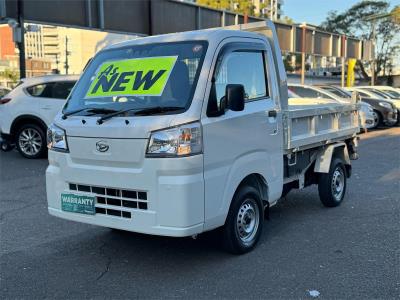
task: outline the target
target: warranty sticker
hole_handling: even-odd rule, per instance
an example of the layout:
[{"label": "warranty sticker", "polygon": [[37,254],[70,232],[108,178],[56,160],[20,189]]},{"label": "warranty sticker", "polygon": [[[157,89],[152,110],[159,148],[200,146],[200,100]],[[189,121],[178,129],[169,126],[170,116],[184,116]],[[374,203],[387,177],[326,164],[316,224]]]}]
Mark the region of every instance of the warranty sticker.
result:
[{"label": "warranty sticker", "polygon": [[123,96],[160,96],[163,92],[172,70],[177,60],[177,56],[165,56],[161,57],[154,57],[119,60],[105,62],[100,67],[85,97],[85,98],[98,97]]}]

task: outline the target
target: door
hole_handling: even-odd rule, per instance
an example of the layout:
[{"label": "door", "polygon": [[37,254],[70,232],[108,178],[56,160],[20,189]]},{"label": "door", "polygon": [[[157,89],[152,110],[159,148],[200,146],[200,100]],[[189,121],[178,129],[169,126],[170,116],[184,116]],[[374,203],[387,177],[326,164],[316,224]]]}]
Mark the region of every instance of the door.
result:
[{"label": "door", "polygon": [[59,81],[55,82],[51,82],[43,83],[29,87],[26,90],[30,95],[36,98],[38,105],[40,115],[47,125],[49,125],[57,114],[62,108],[67,98],[75,83],[75,81]]},{"label": "door", "polygon": [[237,112],[226,109],[224,114],[214,117],[206,117],[202,119],[204,140],[205,215],[207,229],[222,225],[230,204],[231,198],[241,180],[249,174],[256,173],[264,176],[271,188],[272,195],[280,193],[276,188],[276,181],[281,183],[283,169],[281,119],[281,114],[279,103],[274,97],[277,92],[276,77],[268,75],[268,70],[274,70],[271,59],[264,43],[241,43],[237,44],[227,44],[221,49],[213,75],[209,100],[214,96],[220,108],[225,96],[225,88],[227,84],[243,84],[245,91],[245,110]]}]

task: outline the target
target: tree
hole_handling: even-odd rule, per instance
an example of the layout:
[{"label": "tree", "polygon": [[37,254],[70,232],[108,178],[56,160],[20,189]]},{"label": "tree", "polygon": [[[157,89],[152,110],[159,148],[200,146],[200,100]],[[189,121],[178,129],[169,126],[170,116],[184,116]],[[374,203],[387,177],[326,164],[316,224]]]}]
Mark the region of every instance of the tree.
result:
[{"label": "tree", "polygon": [[246,14],[249,16],[254,16],[256,15],[255,11],[255,7],[252,0],[197,0],[196,2],[201,5],[207,6],[215,9],[228,10],[245,15]]},{"label": "tree", "polygon": [[4,69],[6,70],[0,72],[0,77],[7,79],[13,82],[14,83],[18,82],[19,78],[19,72],[12,70],[8,69]]},{"label": "tree", "polygon": [[[349,9],[341,14],[336,11],[330,12],[326,20],[320,25],[327,31],[353,36],[362,39],[371,40],[374,36],[374,26],[375,28],[376,49],[375,56],[375,75],[377,76],[381,71],[383,75],[388,75],[392,67],[393,61],[399,50],[399,45],[395,38],[396,33],[400,31],[400,26],[395,17],[391,17],[388,13],[389,3],[385,1],[371,1],[365,0],[354,5]],[[357,66],[356,71],[366,79],[370,78],[361,61],[357,61]],[[374,15],[390,16],[388,17],[371,21],[367,18]],[[397,11],[392,11],[396,14]]]}]

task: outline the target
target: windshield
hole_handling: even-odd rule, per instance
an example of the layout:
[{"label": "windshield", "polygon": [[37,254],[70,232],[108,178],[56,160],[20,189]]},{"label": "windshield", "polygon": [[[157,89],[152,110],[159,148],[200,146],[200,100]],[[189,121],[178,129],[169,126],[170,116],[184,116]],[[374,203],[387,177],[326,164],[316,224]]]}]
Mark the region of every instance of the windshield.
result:
[{"label": "windshield", "polygon": [[376,95],[380,97],[381,98],[386,99],[390,99],[390,97],[388,95],[381,91],[373,89],[370,89],[370,91],[371,93]]},{"label": "windshield", "polygon": [[106,109],[115,111],[130,110],[132,114],[136,111],[156,107],[168,107],[183,108],[189,108],[207,48],[207,42],[201,41],[138,45],[102,51],[90,63],[71,94],[63,111],[65,113],[81,110],[77,114],[87,114],[89,108]]},{"label": "windshield", "polygon": [[383,90],[384,94],[385,93],[389,96],[390,96],[391,99],[400,99],[400,93],[397,92],[393,90]]}]

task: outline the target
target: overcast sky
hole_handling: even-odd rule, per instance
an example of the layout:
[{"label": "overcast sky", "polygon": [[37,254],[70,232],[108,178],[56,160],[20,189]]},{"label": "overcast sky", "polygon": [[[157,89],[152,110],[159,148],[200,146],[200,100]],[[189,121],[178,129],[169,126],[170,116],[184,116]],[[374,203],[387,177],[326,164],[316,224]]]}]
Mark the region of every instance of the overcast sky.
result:
[{"label": "overcast sky", "polygon": [[[342,11],[346,10],[356,3],[357,3],[361,0],[284,0],[283,11],[285,15],[293,19],[296,23],[300,23],[305,22],[316,25],[320,25],[326,18],[329,11],[333,10]],[[400,0],[391,0],[389,2],[393,8],[396,5],[400,5]]]}]

